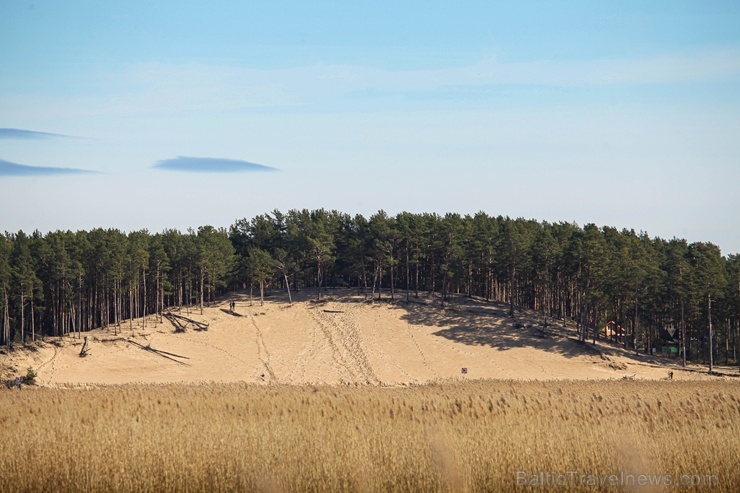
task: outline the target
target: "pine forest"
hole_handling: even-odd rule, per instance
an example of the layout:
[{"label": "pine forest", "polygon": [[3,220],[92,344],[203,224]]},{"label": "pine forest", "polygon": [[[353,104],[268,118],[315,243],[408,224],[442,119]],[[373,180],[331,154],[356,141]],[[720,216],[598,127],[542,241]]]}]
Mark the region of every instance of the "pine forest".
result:
[{"label": "pine forest", "polygon": [[87,231],[21,232],[0,235],[0,345],[25,344],[40,338],[84,332],[101,326],[119,330],[135,318],[162,314],[168,307],[187,307],[198,310],[229,290],[249,290],[261,298],[273,291],[313,290],[318,299],[334,288],[355,289],[369,299],[403,302],[424,293],[435,293],[442,306],[464,296],[506,303],[511,313],[523,309],[536,310],[543,318],[568,319],[578,323],[580,340],[594,342],[607,336],[636,351],[645,352],[664,344],[676,344],[682,361],[738,363],[740,324],[740,254],[725,255],[712,243],[652,237],[635,231],[562,222],[557,224],[478,213],[474,215],[398,213],[394,218],[381,211],[368,218],[323,209],[278,211],[236,221],[229,229],[204,226],[183,233],[177,230],[123,232],[112,228]]}]

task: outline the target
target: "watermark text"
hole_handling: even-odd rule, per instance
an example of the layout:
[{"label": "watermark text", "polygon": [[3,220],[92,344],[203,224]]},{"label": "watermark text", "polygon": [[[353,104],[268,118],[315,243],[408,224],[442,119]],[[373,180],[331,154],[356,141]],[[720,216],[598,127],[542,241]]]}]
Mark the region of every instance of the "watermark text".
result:
[{"label": "watermark text", "polygon": [[715,474],[640,474],[623,472],[617,472],[605,474],[597,474],[574,470],[560,472],[548,471],[517,471],[515,485],[522,487],[570,487],[587,488],[592,487],[596,488],[611,487],[619,488],[628,487],[658,487],[662,486],[695,487],[715,487],[719,485],[719,477]]}]

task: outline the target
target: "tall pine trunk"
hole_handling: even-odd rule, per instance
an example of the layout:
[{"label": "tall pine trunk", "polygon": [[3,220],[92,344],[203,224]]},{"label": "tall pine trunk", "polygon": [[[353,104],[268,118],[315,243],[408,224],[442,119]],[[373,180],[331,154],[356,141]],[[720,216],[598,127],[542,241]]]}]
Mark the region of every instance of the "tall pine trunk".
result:
[{"label": "tall pine trunk", "polygon": [[509,291],[510,306],[509,315],[510,317],[514,317],[515,296],[514,291],[515,293],[515,282],[516,270],[512,267],[510,274]]},{"label": "tall pine trunk", "polygon": [[415,297],[418,298],[419,296],[419,260],[417,256],[417,259],[415,267]]},{"label": "tall pine trunk", "polygon": [[30,300],[31,318],[30,316],[31,328],[32,342],[36,341],[35,340],[35,323],[34,306],[34,302],[33,289],[32,287]]},{"label": "tall pine trunk", "polygon": [[682,366],[686,366],[687,361],[686,348],[686,326],[684,312],[684,302],[682,299],[680,304],[681,308],[681,328],[682,350]]},{"label": "tall pine trunk", "polygon": [[7,345],[9,345],[10,339],[9,314],[9,300],[8,289],[4,285],[3,290],[4,307],[3,312],[3,342]]},{"label": "tall pine trunk", "polygon": [[408,242],[407,240],[406,251],[406,301],[408,302],[410,299],[410,276],[409,253],[409,247]]},{"label": "tall pine trunk", "polygon": [[204,294],[205,269],[204,267],[201,267],[200,272],[200,312],[201,316],[203,314]]},{"label": "tall pine trunk", "polygon": [[284,277],[286,285],[287,292],[289,299],[289,304],[293,305],[292,304],[292,299],[290,285],[289,279],[285,270],[283,270]]},{"label": "tall pine trunk", "polygon": [[708,317],[709,339],[709,372],[712,373],[714,364],[713,353],[713,334],[711,308],[711,294],[708,290],[707,294],[708,306]]},{"label": "tall pine trunk", "polygon": [[634,309],[632,329],[632,338],[636,356],[638,354],[639,354],[637,342],[638,326],[638,300],[635,296],[634,303]]},{"label": "tall pine trunk", "polygon": [[143,285],[143,309],[142,328],[146,328],[147,305],[146,274],[146,270],[142,267]]},{"label": "tall pine trunk", "polygon": [[394,300],[395,291],[394,272],[393,257],[391,252],[390,276],[391,292],[391,300]]},{"label": "tall pine trunk", "polygon": [[133,332],[133,321],[134,315],[133,310],[133,306],[135,303],[134,298],[134,294],[133,283],[129,283],[129,323],[131,331]]},{"label": "tall pine trunk", "polygon": [[21,311],[21,323],[20,327],[21,331],[21,345],[25,344],[25,337],[24,326],[25,322],[24,311],[25,298],[24,293],[23,286],[21,283],[21,305],[20,303]]}]

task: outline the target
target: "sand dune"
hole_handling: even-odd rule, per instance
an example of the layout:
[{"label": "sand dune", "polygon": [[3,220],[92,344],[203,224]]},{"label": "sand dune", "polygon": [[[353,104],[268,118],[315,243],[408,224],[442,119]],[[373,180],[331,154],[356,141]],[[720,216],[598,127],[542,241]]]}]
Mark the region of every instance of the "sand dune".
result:
[{"label": "sand dune", "polygon": [[[89,352],[85,358],[79,356],[83,341],[72,336],[36,343],[33,350],[17,350],[1,356],[7,373],[23,374],[28,366],[36,368],[40,385],[93,385],[100,384],[238,381],[289,384],[407,385],[447,379],[617,379],[632,375],[637,379],[662,379],[673,369],[675,379],[711,378],[701,366],[682,370],[673,363],[631,354],[603,340],[596,349],[577,343],[573,329],[552,320],[544,330],[541,316],[531,312],[518,313],[514,319],[507,317],[505,305],[458,297],[441,309],[438,298],[422,297],[406,303],[398,294],[395,300],[369,301],[352,289],[328,290],[322,302],[314,302],[315,291],[294,294],[295,302],[291,305],[284,294],[274,294],[261,305],[244,293],[232,293],[200,314],[198,308],[180,313],[209,325],[208,330],[177,333],[170,321],[159,322],[152,318],[123,323],[119,332],[111,328],[88,332]],[[236,301],[236,314],[228,313],[229,301]],[[142,346],[167,352],[170,356],[144,350]]]}]

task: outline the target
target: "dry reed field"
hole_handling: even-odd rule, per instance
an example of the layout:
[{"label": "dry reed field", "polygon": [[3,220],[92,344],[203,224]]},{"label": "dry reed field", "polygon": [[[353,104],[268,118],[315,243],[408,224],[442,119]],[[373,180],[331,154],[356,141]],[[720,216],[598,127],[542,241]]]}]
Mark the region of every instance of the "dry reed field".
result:
[{"label": "dry reed field", "polygon": [[430,384],[405,388],[226,384],[210,385],[132,385],[91,388],[29,388],[0,391],[0,491],[472,491],[702,491],[735,492],[740,488],[740,386],[731,382],[669,382],[611,381],[563,382],[469,381]]}]

